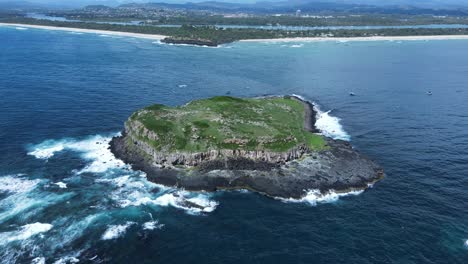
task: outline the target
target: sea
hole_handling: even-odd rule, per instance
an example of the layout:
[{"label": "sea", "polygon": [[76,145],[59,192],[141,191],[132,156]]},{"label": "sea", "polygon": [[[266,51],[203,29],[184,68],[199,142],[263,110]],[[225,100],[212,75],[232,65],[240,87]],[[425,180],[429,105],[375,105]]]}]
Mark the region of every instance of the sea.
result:
[{"label": "sea", "polygon": [[[217,48],[170,45],[143,39],[105,35],[10,27],[0,27],[0,263],[345,263],[468,263],[468,40],[339,42],[242,42],[223,45]],[[113,156],[108,149],[110,138],[119,134],[131,113],[150,104],[182,105],[192,100],[220,95],[245,97],[298,94],[315,103],[319,111],[317,125],[326,136],[349,141],[356,149],[377,162],[385,169],[386,178],[364,191],[345,194],[309,192],[303,199],[273,199],[249,191],[191,192],[148,182],[143,172],[135,171]],[[187,201],[200,205],[189,208]]]}]

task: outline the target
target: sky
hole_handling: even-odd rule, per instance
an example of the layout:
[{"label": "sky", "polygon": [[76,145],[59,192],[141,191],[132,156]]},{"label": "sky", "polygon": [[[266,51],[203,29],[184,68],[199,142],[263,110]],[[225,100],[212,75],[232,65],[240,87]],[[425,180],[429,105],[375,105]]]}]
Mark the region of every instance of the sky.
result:
[{"label": "sky", "polygon": [[[437,8],[437,7],[444,8],[442,7],[461,5],[468,6],[468,0],[215,0],[221,2],[251,3],[258,1],[278,2],[279,1],[295,1],[293,2],[304,1],[329,2],[352,3],[364,4],[383,5],[392,5],[396,4],[421,6]],[[121,3],[138,2],[159,2],[174,3],[197,2],[203,2],[208,0],[0,0],[0,2],[6,2],[25,1],[33,3],[62,5],[71,6],[82,6],[91,4],[117,5]]]}]

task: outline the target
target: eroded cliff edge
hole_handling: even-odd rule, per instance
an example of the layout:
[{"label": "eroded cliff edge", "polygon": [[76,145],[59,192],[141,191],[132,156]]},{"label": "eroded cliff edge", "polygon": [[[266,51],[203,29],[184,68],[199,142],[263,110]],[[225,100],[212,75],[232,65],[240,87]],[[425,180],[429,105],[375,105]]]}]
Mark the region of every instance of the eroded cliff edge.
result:
[{"label": "eroded cliff edge", "polygon": [[[184,118],[182,114],[164,106],[156,105],[135,113],[126,123],[122,136],[116,137],[111,141],[111,152],[135,169],[145,171],[149,180],[161,184],[193,190],[215,191],[222,189],[247,189],[274,197],[291,198],[301,198],[310,190],[316,189],[324,193],[329,191],[344,192],[365,188],[383,178],[383,171],[378,165],[355,150],[348,142],[326,138],[313,133],[320,132],[315,128],[316,114],[312,104],[299,98],[289,96],[280,98],[300,102],[301,110],[293,101],[267,101],[264,109],[264,104],[248,104],[256,114],[247,117],[231,113],[237,119],[231,123],[224,115],[228,106],[246,108],[237,98],[225,97],[210,98],[208,106],[203,105],[205,110],[196,112],[190,102],[191,110],[183,112],[191,119]],[[269,112],[275,112],[281,119],[283,114],[290,116],[289,124],[285,121],[274,122],[276,117],[270,116],[264,119],[259,119],[257,114],[273,115]],[[269,132],[259,131],[257,136],[251,135],[258,127],[273,131],[270,138]],[[174,127],[179,125],[183,121],[181,139],[175,136],[178,132]],[[159,116],[156,121],[145,117],[148,113]],[[219,106],[219,111],[213,110],[214,114],[207,118],[206,108],[209,112]],[[238,131],[244,124],[253,124],[244,131]],[[205,119],[192,120],[195,115],[202,115]],[[177,118],[177,123],[171,124],[166,122]],[[212,131],[214,127],[223,133],[218,134]],[[196,125],[186,125],[188,119]],[[300,130],[291,128],[296,125],[300,126]],[[172,133],[171,137],[165,138],[166,133]],[[291,127],[283,130],[283,125]],[[165,123],[169,128],[160,126]],[[256,100],[273,100],[265,98]],[[299,117],[303,119],[298,124]]]}]

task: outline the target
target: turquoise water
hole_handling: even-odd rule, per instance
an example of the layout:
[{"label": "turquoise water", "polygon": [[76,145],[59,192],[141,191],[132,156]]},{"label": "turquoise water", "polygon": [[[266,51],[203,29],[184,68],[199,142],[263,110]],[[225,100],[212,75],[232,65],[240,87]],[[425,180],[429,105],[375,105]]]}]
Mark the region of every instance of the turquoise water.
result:
[{"label": "turquoise water", "polygon": [[[324,263],[466,263],[468,259],[468,201],[468,103],[468,56],[467,41],[452,41],[277,43],[237,43],[215,48],[164,45],[146,40],[64,32],[0,27],[0,223],[0,261],[4,263],[52,263],[56,261],[88,263]],[[235,96],[255,96],[267,94],[298,94],[317,103],[321,110],[322,130],[332,136],[349,140],[356,148],[374,159],[386,169],[386,178],[364,193],[339,197],[329,195],[322,199],[310,196],[301,201],[282,201],[247,192],[192,193],[156,185],[146,181],[142,173],[130,170],[107,151],[109,138],[121,130],[125,120],[133,111],[152,103],[179,105],[194,99],[228,93]],[[204,211],[184,207],[184,199],[206,206]]]}]

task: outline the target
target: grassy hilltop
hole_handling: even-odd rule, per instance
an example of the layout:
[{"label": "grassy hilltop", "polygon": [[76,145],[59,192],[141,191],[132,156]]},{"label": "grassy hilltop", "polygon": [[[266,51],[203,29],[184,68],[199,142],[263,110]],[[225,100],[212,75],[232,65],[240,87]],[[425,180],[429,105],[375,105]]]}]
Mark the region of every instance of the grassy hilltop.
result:
[{"label": "grassy hilltop", "polygon": [[207,99],[193,101],[186,105],[175,107],[170,107],[158,104],[147,107],[134,113],[127,122],[126,126],[131,129],[133,136],[148,143],[157,150],[172,152],[178,151],[183,152],[203,152],[215,149],[250,150],[265,150],[275,152],[283,152],[300,145],[305,145],[312,150],[319,150],[325,147],[325,142],[322,136],[304,130],[305,109],[303,103],[291,97],[280,97],[249,99],[243,99],[225,96],[220,96]]}]

